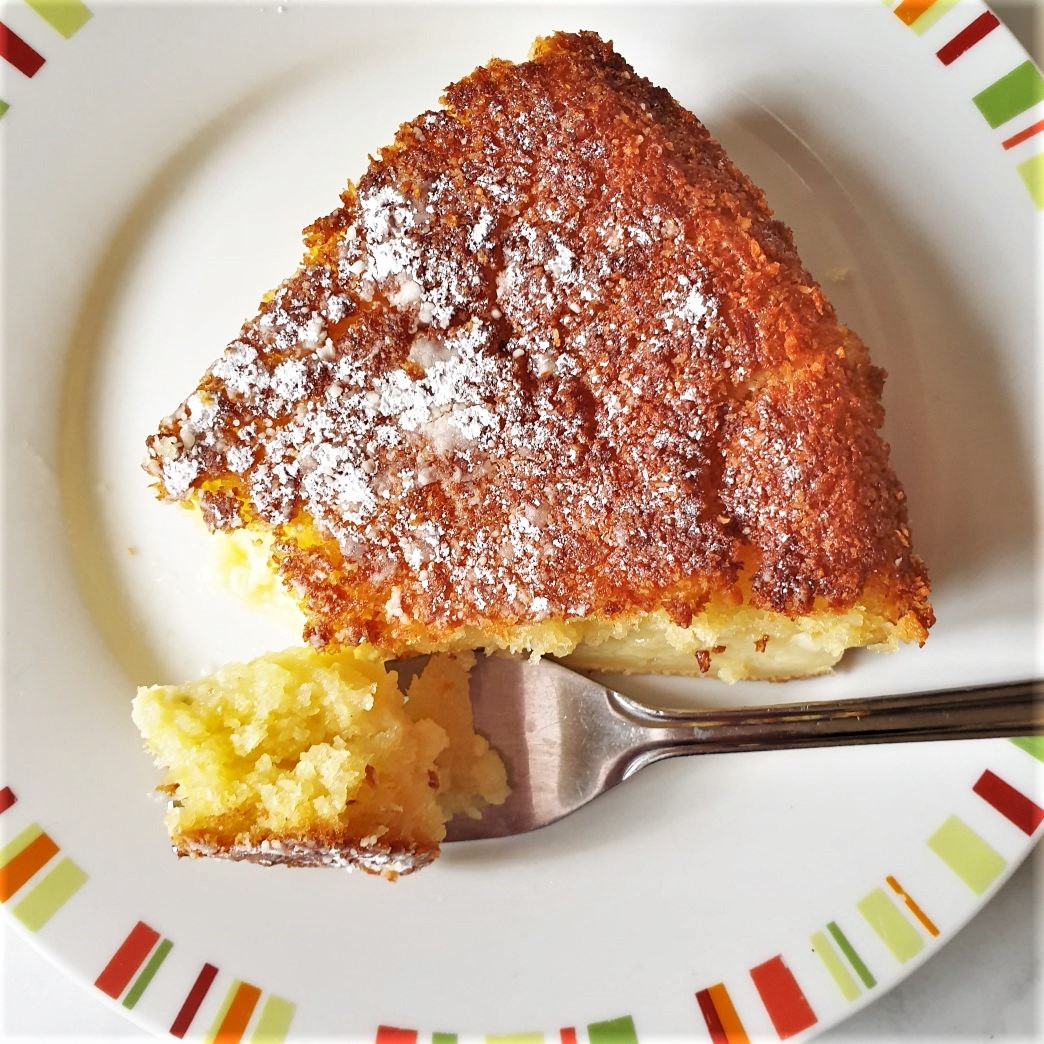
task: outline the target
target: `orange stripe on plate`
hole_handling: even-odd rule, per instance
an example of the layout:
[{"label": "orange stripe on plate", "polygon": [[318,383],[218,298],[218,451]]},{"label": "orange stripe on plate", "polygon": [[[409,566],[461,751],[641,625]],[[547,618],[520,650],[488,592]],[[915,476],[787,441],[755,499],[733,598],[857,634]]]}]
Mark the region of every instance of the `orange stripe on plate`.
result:
[{"label": "orange stripe on plate", "polygon": [[719,983],[709,988],[708,992],[715,1008],[729,1044],[749,1044],[749,1039],[728,993],[724,985]]},{"label": "orange stripe on plate", "polygon": [[11,859],[7,864],[0,868],[0,902],[5,902],[44,866],[59,850],[55,842],[45,833],[41,833],[25,848]]},{"label": "orange stripe on plate", "polygon": [[1002,142],[1002,146],[1006,150],[1010,149],[1044,130],[1044,120],[1040,120],[1012,136]]},{"label": "orange stripe on plate", "polygon": [[241,983],[214,1038],[214,1044],[237,1044],[241,1039],[261,995],[261,989],[247,983]]},{"label": "orange stripe on plate", "polygon": [[893,12],[905,25],[911,25],[929,8],[937,1],[935,0],[904,0]]},{"label": "orange stripe on plate", "polygon": [[894,876],[889,875],[885,879],[894,892],[901,897],[908,908],[927,931],[933,936],[939,936],[939,930],[931,919],[925,914],[917,903],[900,885]]}]

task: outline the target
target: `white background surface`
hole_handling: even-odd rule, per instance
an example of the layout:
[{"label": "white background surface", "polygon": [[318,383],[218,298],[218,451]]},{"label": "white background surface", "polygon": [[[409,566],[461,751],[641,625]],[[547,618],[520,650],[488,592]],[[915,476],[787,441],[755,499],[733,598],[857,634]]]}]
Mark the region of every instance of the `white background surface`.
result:
[{"label": "white background surface", "polygon": [[[1000,1041],[1012,1044],[1044,1041],[1044,848],[1039,847],[994,900],[933,959],[885,997],[819,1039],[853,1044],[903,1038],[911,1041],[962,1040],[971,1042]],[[67,979],[5,922],[0,922],[0,1041],[10,1044],[43,1044],[47,1041],[127,1041],[148,1039],[116,1013],[104,1006],[92,991]],[[1038,60],[1044,52],[1044,4],[1026,2],[993,5]]]}]

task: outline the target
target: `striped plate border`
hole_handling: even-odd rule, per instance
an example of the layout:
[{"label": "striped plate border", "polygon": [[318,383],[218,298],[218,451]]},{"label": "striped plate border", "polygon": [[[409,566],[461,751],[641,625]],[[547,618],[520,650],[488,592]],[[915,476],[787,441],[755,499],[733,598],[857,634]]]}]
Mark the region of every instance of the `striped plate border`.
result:
[{"label": "striped plate border", "polygon": [[[206,1024],[196,1019],[221,975],[216,965],[206,962],[185,986],[180,1004],[168,1014],[170,1035],[181,1040],[191,1032],[208,1043],[232,1044],[247,1039],[258,1044],[281,1044],[289,1030],[297,1007],[293,1003],[242,980],[228,978],[221,1001]],[[12,903],[11,914],[33,933],[41,931],[87,883],[88,875],[71,859],[62,856],[58,843],[36,822],[23,826],[0,850],[0,903]],[[153,983],[165,970],[175,942],[139,919],[104,963],[93,984],[99,991],[128,1010],[134,1009]],[[11,786],[0,787],[0,816],[20,804]]]},{"label": "striped plate border", "polygon": [[[1044,75],[1031,59],[1024,58],[1013,66],[997,70],[981,84],[970,100],[991,130],[995,132],[999,147],[1006,152],[1032,139],[1037,139],[1030,155],[1020,157],[1013,166],[1036,208],[1044,211],[1044,151],[1040,150],[1041,134],[1044,129],[1044,114],[1038,105],[1044,100]],[[931,35],[933,39],[945,38],[941,45],[935,47],[935,57],[945,68],[953,68],[1001,25],[996,15],[988,9],[973,15],[969,9],[972,5],[953,0],[902,0],[896,5],[894,0],[883,0],[895,16],[915,34],[923,37],[939,23],[939,29]]]},{"label": "striped plate border", "polygon": [[[202,1037],[206,1043],[234,1044],[249,1037],[250,1041],[280,1044],[288,1033],[295,1011],[295,1005],[281,997],[265,994],[258,986],[234,978],[225,988],[223,998]],[[175,944],[144,921],[137,921],[99,973],[94,984],[100,991],[129,1010],[135,1007],[161,969]],[[217,966],[208,962],[203,964],[188,986],[182,1002],[172,1016],[168,1031],[171,1036],[183,1040],[195,1026],[198,1036],[200,1030],[195,1021],[220,974]]]},{"label": "striped plate border", "polygon": [[[63,38],[68,39],[75,35],[92,17],[92,11],[80,0],[24,0],[25,4],[56,33]],[[28,79],[34,77],[46,63],[44,55],[4,22],[0,20],[0,58]],[[0,97],[0,119],[10,110],[10,104]]]},{"label": "striped plate border", "polygon": [[[929,910],[931,896],[914,897],[893,874],[886,874],[878,885],[855,901],[850,908],[811,933],[806,942],[817,958],[821,981],[814,983],[816,995],[822,995],[823,985],[833,989],[843,1002],[851,1004],[879,986],[879,975],[890,979],[893,968],[875,965],[852,941],[861,925],[882,945],[877,952],[894,965],[908,963],[942,935]],[[714,1044],[748,1044],[755,1039],[747,1025],[761,1026],[766,1016],[776,1038],[786,1041],[816,1027],[821,1022],[810,999],[813,983],[807,979],[803,987],[784,953],[777,953],[751,967],[746,974],[762,1011],[742,1010],[746,991],[731,990],[723,980],[694,991],[692,1040],[709,1039]],[[977,896],[983,895],[1008,868],[1009,862],[959,816],[950,814],[924,842],[945,869]],[[637,1018],[627,1015],[578,1027],[566,1027],[551,1033],[538,1031],[480,1037],[487,1044],[583,1044],[584,1038],[591,1044],[638,1044]],[[984,770],[970,790],[1025,836],[1034,837],[1044,821],[1044,809],[991,769]],[[383,1025],[377,1029],[373,1044],[458,1044],[458,1034],[443,1029],[426,1035],[415,1029]],[[1010,742],[1044,763],[1044,737],[1027,737]]]},{"label": "striped plate border", "polygon": [[[874,989],[886,971],[859,949],[855,929],[861,923],[883,946],[877,952],[902,965],[917,957],[940,933],[930,908],[931,896],[915,896],[890,872],[873,888],[808,936],[822,973],[843,1001],[850,1004]],[[197,1025],[200,1012],[220,977],[217,965],[205,961],[185,984],[180,1003],[169,1014],[168,1033],[179,1040],[193,1031],[208,1043],[234,1044],[244,1039],[280,1044],[288,1034],[296,1009],[293,1003],[244,980],[228,978],[207,1021]],[[87,873],[61,853],[58,843],[35,822],[23,827],[0,851],[0,902],[16,901],[11,913],[33,932],[41,930],[87,882]],[[100,968],[94,983],[97,990],[131,1011],[164,970],[175,942],[139,919]],[[977,897],[986,893],[1008,867],[1008,861],[960,816],[950,815],[927,837],[925,844],[948,871]],[[778,1040],[786,1040],[816,1026],[820,1019],[784,952],[772,954],[749,969],[748,977]],[[701,1020],[712,1044],[746,1044],[750,1039],[744,1023],[760,1020],[743,1011],[724,980],[694,991],[693,1033]],[[1044,809],[995,770],[986,767],[970,789],[990,809],[1026,837],[1035,837],[1044,822]],[[552,1035],[539,1031],[485,1036],[484,1044],[568,1044],[638,1044],[638,1032],[632,1015],[622,1015],[581,1027],[565,1026]],[[420,1044],[419,1030],[383,1025],[377,1028],[374,1044]],[[1027,754],[1044,763],[1044,736],[1010,741]],[[6,814],[18,801],[15,792],[6,785],[0,789],[0,814]],[[432,1044],[457,1044],[457,1033],[444,1029],[431,1034]]]},{"label": "striped plate border", "polygon": [[[853,945],[854,925],[866,925],[894,963],[906,964],[941,934],[926,905],[907,891],[894,874],[887,874],[881,884],[858,899],[852,907],[813,932],[807,940],[825,975],[844,1002],[851,1003],[877,987],[882,968],[875,973],[868,958]],[[961,818],[950,814],[925,841],[927,847],[959,881],[977,896],[983,895],[1008,867],[1008,861]],[[749,970],[749,976],[779,1040],[786,1040],[816,1025],[819,1018],[781,953]],[[997,813],[1028,837],[1034,837],[1044,820],[1044,809],[995,772],[987,768],[970,788]],[[747,1044],[750,1038],[725,983],[720,982],[696,992],[696,1001],[711,1041],[715,1044]],[[1044,763],[1044,736],[1011,741]]]},{"label": "striped plate border", "polygon": [[[71,859],[61,855],[60,845],[34,821],[26,826],[0,849],[0,903],[11,903],[11,915],[32,933],[39,932],[86,883],[88,875]],[[10,787],[5,786],[0,791],[0,814],[5,813],[17,803],[17,797]]]}]

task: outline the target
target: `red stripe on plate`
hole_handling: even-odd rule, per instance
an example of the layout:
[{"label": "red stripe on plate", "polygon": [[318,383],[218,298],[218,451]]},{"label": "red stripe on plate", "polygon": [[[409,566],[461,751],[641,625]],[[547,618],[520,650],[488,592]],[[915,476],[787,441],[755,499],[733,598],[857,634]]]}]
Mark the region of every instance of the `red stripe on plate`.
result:
[{"label": "red stripe on plate", "polygon": [[418,1037],[417,1031],[386,1026],[378,1026],[375,1044],[416,1044]]},{"label": "red stripe on plate", "polygon": [[153,947],[159,939],[159,934],[143,922],[139,921],[132,930],[95,981],[96,987],[114,999],[118,999]]},{"label": "red stripe on plate", "polygon": [[565,1027],[560,1030],[560,1044],[578,1044],[576,1031],[574,1027]]},{"label": "red stripe on plate", "polygon": [[17,797],[9,787],[5,786],[0,791],[0,813],[5,811],[17,802]]},{"label": "red stripe on plate", "polygon": [[46,60],[33,48],[4,24],[0,21],[0,56],[6,60],[27,77],[35,76]]},{"label": "red stripe on plate", "polygon": [[184,1037],[203,1002],[218,972],[217,968],[209,963],[205,963],[169,1030],[171,1035],[178,1038]]},{"label": "red stripe on plate", "polygon": [[1000,24],[998,19],[992,12],[986,11],[955,36],[937,52],[937,56],[944,65],[949,65],[979,42]]},{"label": "red stripe on plate", "polygon": [[1032,835],[1044,819],[1044,811],[1025,795],[989,770],[986,770],[973,787],[974,792],[982,798],[1026,834]]},{"label": "red stripe on plate", "polygon": [[708,989],[703,989],[695,995],[713,1044],[728,1044],[728,1039]]},{"label": "red stripe on plate", "polygon": [[1010,149],[1034,136],[1044,130],[1044,118],[1007,139],[1002,142],[1002,146],[1006,150]]},{"label": "red stripe on plate", "polygon": [[776,957],[750,970],[750,975],[780,1039],[786,1039],[814,1025],[817,1019],[795,978],[780,956]]}]

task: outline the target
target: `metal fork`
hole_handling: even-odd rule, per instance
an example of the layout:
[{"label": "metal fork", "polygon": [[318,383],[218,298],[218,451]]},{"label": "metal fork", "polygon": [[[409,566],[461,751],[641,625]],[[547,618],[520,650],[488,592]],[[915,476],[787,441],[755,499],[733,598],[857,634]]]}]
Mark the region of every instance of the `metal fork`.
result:
[{"label": "metal fork", "polygon": [[543,827],[575,811],[653,762],[680,755],[895,742],[1023,736],[1044,733],[1044,680],[902,695],[721,710],[675,711],[652,709],[555,663],[522,661],[498,655],[479,658],[471,675],[471,694],[476,730],[488,739],[504,760],[512,793],[504,805],[486,808],[478,821],[461,816],[448,823],[447,842],[511,836]]}]

